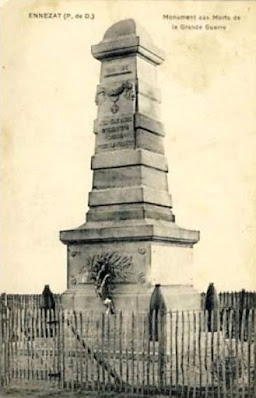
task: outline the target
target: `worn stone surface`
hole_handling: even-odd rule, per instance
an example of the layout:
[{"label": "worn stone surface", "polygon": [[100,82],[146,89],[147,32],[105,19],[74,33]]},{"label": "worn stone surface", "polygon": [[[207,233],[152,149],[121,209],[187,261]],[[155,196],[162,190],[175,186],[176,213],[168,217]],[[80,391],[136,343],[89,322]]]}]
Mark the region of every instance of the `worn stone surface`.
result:
[{"label": "worn stone surface", "polygon": [[112,59],[108,60],[103,63],[102,64],[101,75],[100,79],[101,81],[112,82],[116,82],[121,81],[125,78],[134,79],[137,77],[136,72],[136,58],[131,56],[128,60],[125,56],[125,58]]},{"label": "worn stone surface", "polygon": [[[161,93],[159,89],[155,86],[153,86],[152,81],[149,80],[148,82],[144,80],[143,80],[143,75],[141,78],[137,80],[137,92],[142,95],[151,99],[159,103],[161,103]],[[144,76],[144,79],[145,79],[146,76]]]},{"label": "worn stone surface", "polygon": [[156,47],[146,32],[130,19],[115,24],[107,30],[102,40],[98,45],[92,46],[92,55],[101,62],[100,80],[96,89],[95,98],[97,109],[97,118],[94,123],[95,143],[95,153],[92,158],[93,182],[92,190],[89,194],[89,210],[84,224],[77,228],[59,233],[61,241],[68,246],[68,291],[63,295],[67,306],[81,309],[104,310],[104,306],[95,292],[95,276],[93,270],[97,261],[111,261],[116,275],[114,282],[114,299],[117,310],[147,310],[154,285],[161,283],[167,306],[172,309],[199,309],[199,297],[193,289],[193,266],[192,262],[193,246],[199,239],[199,232],[182,228],[177,225],[172,210],[172,200],[168,187],[167,177],[168,167],[164,152],[164,130],[160,115],[161,96],[157,84],[157,68],[164,60],[163,52]]},{"label": "worn stone surface", "polygon": [[[99,311],[105,309],[97,298],[94,287],[93,272],[93,266],[97,258],[104,256],[112,257],[112,261],[116,268],[122,268],[122,264],[126,264],[126,268],[122,272],[122,277],[116,278],[114,291],[116,310],[127,310],[131,309],[148,310],[149,300],[154,284],[161,284],[167,306],[171,309],[192,309],[197,307],[198,302],[198,296],[193,288],[191,262],[192,248],[188,246],[181,247],[176,244],[162,246],[158,243],[152,243],[148,241],[138,241],[136,242],[119,242],[99,243],[95,245],[85,243],[80,245],[74,244],[70,245],[68,251],[68,284],[69,290],[66,296],[66,300],[76,308],[82,309],[85,308],[95,310],[95,304]],[[184,272],[186,276],[186,280],[181,279]],[[127,307],[127,299],[131,307]]]},{"label": "worn stone surface", "polygon": [[[154,290],[154,286],[135,284],[117,284],[115,292],[115,307],[116,311],[122,311],[131,313],[131,311],[148,311],[150,298]],[[200,296],[194,288],[190,286],[179,285],[177,286],[172,285],[160,287],[168,310],[177,311],[195,310],[200,308]],[[64,306],[70,308],[75,308],[78,310],[86,310],[96,312],[104,312],[105,308],[102,302],[97,298],[94,287],[92,284],[86,286],[81,284],[74,288],[69,289],[62,295],[62,301]]]},{"label": "worn stone surface", "polygon": [[136,130],[136,146],[138,149],[142,149],[161,154],[164,154],[164,145],[162,137],[161,137],[146,130],[143,130],[139,128],[137,129]]},{"label": "worn stone surface", "polygon": [[117,222],[123,220],[141,220],[148,219],[159,220],[163,220],[172,222],[176,220],[170,208],[161,207],[159,206],[147,203],[137,203],[133,204],[129,203],[130,204],[115,205],[111,205],[91,208],[86,216],[86,222],[103,221],[113,221],[113,218]]},{"label": "worn stone surface", "polygon": [[112,221],[88,222],[73,230],[61,231],[60,236],[62,242],[67,244],[75,242],[77,243],[88,242],[116,241],[118,240],[127,241],[144,240],[179,243],[180,245],[187,244],[193,245],[199,241],[199,232],[178,227],[174,222],[169,222],[161,220],[149,220],[144,218],[143,220],[139,220],[135,219],[131,220],[123,220],[120,222]]},{"label": "worn stone surface", "polygon": [[160,110],[160,104],[149,96],[146,96],[140,93],[138,93],[138,105],[137,109],[141,114],[145,115],[154,119],[160,119],[161,115]]},{"label": "worn stone surface", "polygon": [[164,59],[164,53],[153,44],[151,39],[145,30],[131,19],[121,21],[115,24],[108,29],[103,38],[102,42],[97,45],[92,46],[92,53],[95,58],[101,60],[113,59],[115,57],[130,56],[135,54],[148,61],[157,65],[161,64]]},{"label": "worn stone surface", "polygon": [[160,206],[171,207],[171,196],[167,193],[169,192],[149,188],[142,186],[131,187],[127,187],[106,189],[101,189],[93,190],[89,195],[89,206],[98,206],[114,204],[131,203],[138,203],[143,202],[156,204]]},{"label": "worn stone surface", "polygon": [[153,188],[157,188],[164,191],[167,191],[167,174],[159,170],[137,165],[138,166],[117,167],[113,168],[103,169],[94,171],[93,184],[93,188],[97,189],[112,188],[120,187],[137,186],[141,185],[146,186]]},{"label": "worn stone surface", "polygon": [[170,244],[155,242],[143,241],[115,242],[103,242],[93,245],[89,243],[85,243],[78,246],[74,244],[69,245],[68,256],[69,273],[68,288],[78,284],[92,283],[91,269],[93,262],[97,256],[107,255],[112,257],[116,267],[118,267],[118,258],[120,262],[126,259],[128,265],[120,277],[115,280],[116,283],[145,283],[150,285],[161,284],[162,286],[177,285],[182,285],[193,286],[193,278],[191,265],[192,253],[192,247],[188,245],[186,246],[180,246],[174,243]]},{"label": "worn stone surface", "polygon": [[136,113],[135,116],[135,129],[140,129],[148,131],[156,134],[157,135],[164,136],[164,131],[163,126],[161,122],[151,117],[140,113]]},{"label": "worn stone surface", "polygon": [[124,150],[122,151],[116,151],[105,153],[104,156],[97,154],[92,157],[91,167],[93,170],[129,166],[142,165],[167,172],[168,170],[167,162],[164,156],[160,154],[155,153],[144,150]]}]

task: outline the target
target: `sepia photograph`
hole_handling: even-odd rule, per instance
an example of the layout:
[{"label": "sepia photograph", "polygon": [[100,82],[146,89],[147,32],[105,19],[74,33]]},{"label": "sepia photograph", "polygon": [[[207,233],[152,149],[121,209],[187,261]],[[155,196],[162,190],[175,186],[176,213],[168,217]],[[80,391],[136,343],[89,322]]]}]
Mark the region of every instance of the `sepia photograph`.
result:
[{"label": "sepia photograph", "polygon": [[2,126],[1,131],[1,280],[0,284],[1,358],[1,398],[42,398],[115,397],[256,398],[256,44],[256,2],[248,0],[118,0],[6,0],[1,3]]}]

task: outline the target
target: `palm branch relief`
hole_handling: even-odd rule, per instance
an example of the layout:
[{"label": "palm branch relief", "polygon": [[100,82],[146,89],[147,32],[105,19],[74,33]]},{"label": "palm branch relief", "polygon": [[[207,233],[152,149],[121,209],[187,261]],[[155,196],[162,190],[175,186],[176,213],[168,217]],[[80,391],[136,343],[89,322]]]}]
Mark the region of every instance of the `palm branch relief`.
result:
[{"label": "palm branch relief", "polygon": [[113,293],[115,286],[116,282],[125,282],[130,279],[132,272],[132,256],[124,256],[116,252],[110,253],[105,253],[93,255],[88,257],[85,265],[82,266],[79,273],[81,275],[82,279],[88,282],[94,282],[95,287],[95,291],[98,297],[103,301],[107,308],[108,312],[114,313],[113,297]]}]

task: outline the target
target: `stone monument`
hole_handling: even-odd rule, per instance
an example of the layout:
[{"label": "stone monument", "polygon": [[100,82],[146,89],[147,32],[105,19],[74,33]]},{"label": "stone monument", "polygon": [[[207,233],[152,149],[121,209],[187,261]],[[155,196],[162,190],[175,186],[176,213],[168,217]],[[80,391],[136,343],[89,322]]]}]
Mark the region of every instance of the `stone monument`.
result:
[{"label": "stone monument", "polygon": [[168,183],[167,179],[168,167],[164,152],[164,129],[160,119],[160,92],[157,86],[157,68],[164,60],[164,54],[152,42],[147,33],[130,18],[116,23],[107,30],[101,43],[92,46],[92,55],[101,62],[100,82],[96,89],[97,118],[94,124],[94,131],[96,139],[95,152],[91,162],[93,173],[93,186],[89,196],[89,210],[86,216],[86,222],[78,228],[60,232],[60,239],[67,247],[68,289],[63,295],[64,305],[72,308],[104,311],[104,304],[112,312],[116,310],[149,310],[151,295],[155,285],[160,285],[167,309],[199,309],[200,297],[193,287],[192,275],[193,271],[192,258],[193,245],[199,241],[199,232],[181,228],[176,225],[172,207],[172,198],[168,191]]}]

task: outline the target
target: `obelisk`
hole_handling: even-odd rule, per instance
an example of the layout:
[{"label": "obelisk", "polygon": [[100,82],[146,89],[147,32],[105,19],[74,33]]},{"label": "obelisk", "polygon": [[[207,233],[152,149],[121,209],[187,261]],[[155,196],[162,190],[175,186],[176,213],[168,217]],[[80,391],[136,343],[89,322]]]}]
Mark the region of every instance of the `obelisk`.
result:
[{"label": "obelisk", "polygon": [[89,210],[86,216],[86,222],[78,228],[60,232],[60,240],[67,245],[68,288],[63,297],[64,305],[80,309],[104,310],[105,300],[111,298],[116,310],[148,310],[153,289],[156,284],[160,284],[163,296],[168,309],[199,309],[200,297],[193,287],[193,266],[192,261],[193,247],[199,240],[199,232],[182,228],[177,225],[172,210],[172,199],[168,189],[168,167],[164,152],[164,129],[160,119],[161,94],[157,86],[157,68],[164,60],[164,53],[156,47],[144,30],[130,18],[116,23],[108,29],[100,43],[92,46],[92,55],[101,62],[100,82],[96,90],[97,118],[94,125],[96,143],[91,165],[93,172],[93,186],[89,196]]}]

